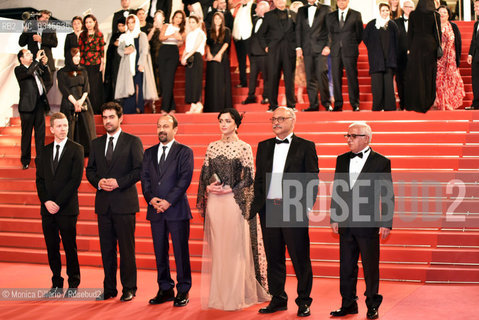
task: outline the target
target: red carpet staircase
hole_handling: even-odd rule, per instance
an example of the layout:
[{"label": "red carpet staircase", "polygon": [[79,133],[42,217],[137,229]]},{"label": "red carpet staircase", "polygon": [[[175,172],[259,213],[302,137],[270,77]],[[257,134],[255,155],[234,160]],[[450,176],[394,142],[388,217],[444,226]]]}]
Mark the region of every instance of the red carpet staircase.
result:
[{"label": "red carpet staircase", "polygon": [[[432,111],[425,115],[408,112],[345,112],[339,113],[299,113],[295,132],[300,136],[315,141],[319,157],[321,192],[310,224],[311,252],[314,275],[320,277],[339,277],[339,258],[338,237],[330,232],[328,213],[331,181],[337,155],[347,151],[343,136],[350,122],[360,120],[369,122],[374,132],[372,146],[375,150],[391,158],[397,205],[393,230],[389,239],[381,243],[381,278],[386,280],[428,282],[461,282],[479,283],[479,111],[440,112]],[[35,167],[25,171],[20,169],[20,119],[13,118],[9,127],[0,128],[0,261],[35,263],[48,263],[42,232],[38,201],[35,188]],[[199,173],[208,143],[220,138],[215,114],[190,115],[178,114],[180,125],[177,140],[192,147],[195,155],[195,171],[192,184],[188,191],[191,207],[195,207]],[[94,207],[94,188],[84,179],[80,188],[80,214],[77,228],[80,265],[101,266],[101,260]],[[241,138],[252,145],[254,152],[259,141],[271,137],[270,114],[264,112],[267,106],[257,105],[235,105],[246,114],[239,133]],[[155,269],[155,261],[149,224],[145,219],[146,203],[140,195],[141,211],[137,216],[136,240],[138,268]],[[157,143],[155,123],[158,115],[130,115],[126,117],[122,129],[141,137],[145,148]],[[192,270],[200,272],[202,248],[202,219],[194,208],[190,240]],[[367,58],[363,47],[360,59],[361,109],[371,109],[370,81],[367,70]],[[461,67],[467,93],[464,105],[469,105],[472,99],[470,70],[463,61]],[[463,36],[463,60],[470,40],[472,24],[460,23]],[[245,98],[246,89],[233,89],[235,104]],[[180,71],[176,84],[178,93],[184,92],[184,78]],[[97,133],[105,133],[97,117]],[[288,260],[288,273],[295,273]],[[232,74],[234,84],[237,84],[237,74]],[[177,103],[183,98],[177,95]],[[47,142],[53,140],[49,134]]]}]

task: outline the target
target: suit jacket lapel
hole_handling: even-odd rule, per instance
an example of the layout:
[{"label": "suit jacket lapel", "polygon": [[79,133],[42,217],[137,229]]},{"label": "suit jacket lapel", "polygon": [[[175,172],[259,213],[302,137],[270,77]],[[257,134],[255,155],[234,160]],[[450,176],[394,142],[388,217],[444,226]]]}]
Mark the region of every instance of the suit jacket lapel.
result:
[{"label": "suit jacket lapel", "polygon": [[45,154],[47,154],[49,159],[48,158],[48,163],[52,173],[52,175],[55,175],[55,171],[53,165],[53,156],[54,158],[53,149],[54,143],[53,143],[49,145],[48,146],[48,152]]},{"label": "suit jacket lapel", "polygon": [[298,149],[298,141],[295,135],[293,134],[291,138],[291,144],[289,149],[288,152],[284,168],[283,173],[288,172],[288,169],[291,164],[296,153]]},{"label": "suit jacket lapel", "polygon": [[155,164],[154,166],[156,175],[157,177],[159,174],[159,165],[158,152],[160,144],[158,144],[152,149],[153,153],[153,160]]},{"label": "suit jacket lapel", "polygon": [[173,159],[175,159],[176,154],[178,151],[178,143],[175,141],[172,145],[170,151],[169,149],[168,155],[163,166],[163,169],[161,173],[160,174],[160,181],[164,174],[168,169],[169,166],[173,163]]},{"label": "suit jacket lapel", "polygon": [[267,149],[268,147],[266,160],[265,167],[265,172],[267,173],[271,173],[273,168],[274,150],[275,146],[274,137],[272,140],[271,138],[268,142]]},{"label": "suit jacket lapel", "polygon": [[[119,151],[122,147],[124,143],[124,139],[125,139],[123,131],[121,131],[117,141],[113,152],[112,161],[110,164],[109,168],[112,168],[115,163],[119,157],[118,155],[120,151]],[[105,160],[106,162],[106,157]]]}]

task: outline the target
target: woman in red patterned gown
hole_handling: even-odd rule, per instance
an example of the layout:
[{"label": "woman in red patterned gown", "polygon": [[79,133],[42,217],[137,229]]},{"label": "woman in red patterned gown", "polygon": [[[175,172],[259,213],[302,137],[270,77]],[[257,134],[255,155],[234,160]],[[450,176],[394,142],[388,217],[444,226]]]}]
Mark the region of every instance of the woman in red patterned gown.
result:
[{"label": "woman in red patterned gown", "polygon": [[464,84],[458,68],[459,66],[461,51],[461,38],[458,27],[453,23],[448,21],[450,15],[449,10],[446,6],[440,6],[438,10],[441,20],[442,41],[443,53],[442,58],[438,60],[437,67],[436,90],[436,98],[435,107],[440,110],[453,110],[462,106],[465,95]]}]

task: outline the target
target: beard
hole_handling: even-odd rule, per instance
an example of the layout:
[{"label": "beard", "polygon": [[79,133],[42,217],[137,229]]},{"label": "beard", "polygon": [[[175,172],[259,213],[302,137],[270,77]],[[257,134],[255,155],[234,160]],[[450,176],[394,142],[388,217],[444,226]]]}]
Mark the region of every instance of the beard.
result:
[{"label": "beard", "polygon": [[159,133],[158,136],[160,142],[163,143],[168,142],[168,137],[166,133]]}]

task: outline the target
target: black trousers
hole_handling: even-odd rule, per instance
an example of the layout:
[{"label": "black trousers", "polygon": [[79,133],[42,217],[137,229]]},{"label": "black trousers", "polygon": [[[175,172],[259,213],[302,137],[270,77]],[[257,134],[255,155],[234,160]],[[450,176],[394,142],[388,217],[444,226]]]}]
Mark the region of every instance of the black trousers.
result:
[{"label": "black trousers", "polygon": [[186,293],[190,290],[192,281],[188,240],[189,240],[190,220],[170,221],[163,219],[159,221],[151,221],[151,228],[154,247],[158,274],[157,279],[159,289],[165,291],[174,287],[174,282],[171,277],[169,263],[169,234],[171,236],[177,272],[177,292]]},{"label": "black trousers", "polygon": [[281,77],[281,73],[283,71],[287,106],[291,108],[295,107],[295,96],[294,92],[295,84],[295,79],[296,55],[295,51],[291,50],[287,41],[283,40],[273,47],[270,47],[267,58],[268,60],[268,71],[271,76],[270,89],[271,96],[270,97],[270,106],[274,107],[278,107],[278,97],[279,85]]},{"label": "black trousers", "polygon": [[318,94],[318,90],[320,93],[321,103],[326,109],[331,105],[330,98],[329,86],[327,56],[323,56],[322,54],[316,54],[314,55],[304,55],[304,59],[307,83],[307,90],[309,101],[309,106],[312,108],[319,108]]},{"label": "black trousers", "polygon": [[44,146],[45,136],[45,106],[41,98],[37,98],[37,104],[32,112],[20,112],[21,126],[21,161],[22,165],[26,165],[30,164],[31,158],[31,141],[33,129],[35,130],[35,137],[36,159],[40,157],[39,156]]},{"label": "black trousers", "polygon": [[253,98],[255,97],[255,92],[258,85],[258,81],[257,81],[259,73],[263,74],[262,75],[263,81],[263,93],[262,95],[263,99],[269,98],[268,83],[268,74],[266,64],[267,66],[267,59],[266,61],[267,56],[265,55],[260,56],[250,55],[250,65],[249,84],[248,97]]},{"label": "black trousers", "polygon": [[395,76],[396,81],[397,89],[399,100],[400,109],[404,111],[405,105],[405,97],[406,77],[406,65],[398,65],[398,67],[396,70],[396,78]]},{"label": "black trousers", "polygon": [[371,74],[371,84],[373,100],[372,111],[379,111],[383,110],[388,111],[396,111],[396,102],[394,90],[394,85],[393,81],[394,73],[392,69],[388,68],[385,72],[379,72]]},{"label": "black trousers", "polygon": [[354,235],[348,230],[344,230],[340,236],[340,291],[342,298],[342,307],[348,307],[358,299],[356,292],[357,279],[358,275],[358,259],[360,253],[362,262],[366,286],[365,297],[366,295],[366,304],[369,308],[374,307],[378,308],[382,301],[382,296],[378,294],[379,284],[379,237],[377,234],[371,237],[362,237]]},{"label": "black trousers", "polygon": [[247,40],[234,40],[235,45],[236,49],[236,53],[238,62],[239,73],[240,79],[240,85],[246,87],[247,83],[246,66],[246,57],[250,55],[248,53],[249,51],[250,39],[245,39]]},{"label": "black trousers", "polygon": [[479,58],[474,57],[471,66],[472,85],[473,93],[473,99],[472,106],[476,108],[479,108]]},{"label": "black trousers", "polygon": [[135,240],[134,236],[135,230],[135,214],[115,214],[110,211],[106,214],[98,214],[98,225],[101,251],[104,273],[104,289],[105,293],[116,295],[117,291],[116,287],[117,283],[116,279],[117,267],[117,244],[120,252],[120,278],[123,288],[123,292],[130,291],[136,292],[137,288],[137,272],[135,256]]},{"label": "black trousers", "polygon": [[179,51],[177,45],[164,44],[160,47],[158,57],[158,61],[160,72],[160,83],[162,90],[162,104],[161,109],[167,112],[171,111],[176,109],[173,92],[174,88],[175,75],[179,62]]},{"label": "black trousers", "polygon": [[82,66],[87,70],[90,91],[88,96],[93,110],[95,114],[100,114],[100,109],[104,102],[104,97],[103,90],[104,90],[102,78],[102,73],[100,70],[100,64],[96,65],[86,65]]},{"label": "black trousers", "polygon": [[359,106],[359,91],[358,74],[357,63],[358,57],[347,57],[343,55],[341,50],[339,56],[331,56],[331,64],[332,72],[335,103],[334,104],[336,108],[342,108],[343,104],[342,89],[343,67],[345,69],[347,78],[348,87],[349,99],[351,106]]},{"label": "black trousers", "polygon": [[[288,296],[284,290],[286,278],[285,249],[287,247],[295,272],[298,283],[297,288],[298,297],[295,301],[297,305],[311,305],[312,301],[311,295],[313,277],[310,256],[310,244],[308,227],[267,227],[265,212],[260,214],[260,219],[267,262],[267,269],[269,292],[273,297],[271,302],[287,302]],[[269,202],[266,207],[274,209],[267,214],[273,214],[282,215],[283,206],[275,206]]]},{"label": "black trousers", "polygon": [[185,103],[189,104],[201,102],[202,93],[203,67],[203,56],[197,51],[193,56],[193,62],[191,66],[186,66],[185,73]]},{"label": "black trousers", "polygon": [[64,280],[61,275],[61,271],[62,265],[60,251],[60,234],[66,257],[66,269],[68,277],[68,283],[70,288],[77,288],[80,283],[80,270],[77,252],[76,237],[76,231],[77,215],[65,215],[49,214],[47,215],[42,215],[42,228],[47,249],[49,266],[53,274],[52,279],[52,287],[63,288],[63,284]]}]

